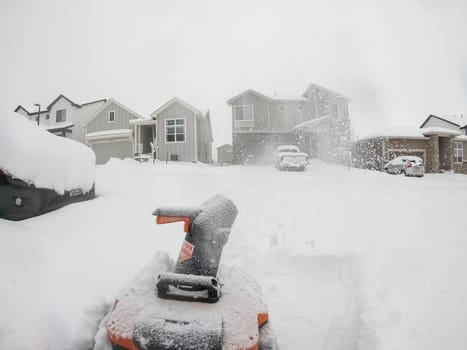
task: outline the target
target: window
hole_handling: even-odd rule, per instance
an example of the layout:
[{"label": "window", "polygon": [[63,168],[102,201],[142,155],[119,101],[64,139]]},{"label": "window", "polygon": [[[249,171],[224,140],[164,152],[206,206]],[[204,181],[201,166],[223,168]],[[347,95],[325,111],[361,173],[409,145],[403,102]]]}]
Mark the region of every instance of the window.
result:
[{"label": "window", "polygon": [[254,114],[253,105],[238,105],[234,107],[234,126],[237,127],[253,127],[254,123]]},{"label": "window", "polygon": [[109,111],[109,118],[108,122],[111,123],[115,122],[115,112],[113,111]]},{"label": "window", "polygon": [[50,119],[50,114],[46,114],[45,119],[48,120]]},{"label": "window", "polygon": [[454,162],[457,163],[462,163],[463,161],[463,143],[461,142],[454,142]]},{"label": "window", "polygon": [[284,112],[286,110],[286,106],[284,105],[279,105],[279,110],[280,112]]},{"label": "window", "polygon": [[57,110],[56,113],[56,122],[62,122],[66,121],[66,109],[61,109],[63,110]]},{"label": "window", "polygon": [[172,161],[178,161],[179,157],[178,159],[178,155],[171,154],[170,159]]},{"label": "window", "polygon": [[165,124],[166,143],[177,142],[185,142],[185,120],[183,119],[166,119]]}]

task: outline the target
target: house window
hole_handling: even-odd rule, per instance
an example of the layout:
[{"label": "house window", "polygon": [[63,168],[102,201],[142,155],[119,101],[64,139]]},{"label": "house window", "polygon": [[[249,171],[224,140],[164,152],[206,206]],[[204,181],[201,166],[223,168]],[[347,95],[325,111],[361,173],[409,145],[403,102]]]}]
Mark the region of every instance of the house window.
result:
[{"label": "house window", "polygon": [[166,143],[177,142],[185,142],[185,119],[166,119],[165,124]]},{"label": "house window", "polygon": [[463,161],[463,143],[461,142],[454,142],[454,162],[457,163],[462,163]]},{"label": "house window", "polygon": [[48,120],[50,119],[50,114],[46,114],[45,119]]},{"label": "house window", "polygon": [[172,161],[178,161],[179,160],[178,155],[171,154],[170,159]]},{"label": "house window", "polygon": [[66,109],[61,109],[63,110],[57,110],[56,113],[56,122],[65,122],[66,120]]},{"label": "house window", "polygon": [[109,111],[109,117],[108,122],[111,123],[115,122],[115,112],[113,111]]},{"label": "house window", "polygon": [[279,110],[280,112],[284,112],[286,110],[286,106],[284,105],[279,105]]},{"label": "house window", "polygon": [[236,127],[252,127],[254,124],[254,120],[253,122],[254,116],[253,105],[238,105],[234,107],[234,123]]}]

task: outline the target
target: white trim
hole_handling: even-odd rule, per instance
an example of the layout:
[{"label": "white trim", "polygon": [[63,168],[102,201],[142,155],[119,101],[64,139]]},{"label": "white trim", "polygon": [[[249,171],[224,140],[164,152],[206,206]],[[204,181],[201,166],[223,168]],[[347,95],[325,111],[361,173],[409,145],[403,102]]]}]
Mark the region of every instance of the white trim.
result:
[{"label": "white trim", "polygon": [[[108,123],[115,123],[116,119],[116,115],[114,110],[112,110],[108,112]],[[113,120],[111,120],[110,115],[111,117],[111,113],[113,113]]]},{"label": "white trim", "polygon": [[[454,164],[463,164],[464,160],[464,146],[463,142],[459,141],[454,141],[453,144],[453,150]],[[456,150],[460,150],[461,157],[461,161],[459,162],[456,161]],[[455,146],[457,144],[461,145],[460,149],[456,149]]]},{"label": "white trim", "polygon": [[[174,117],[172,118],[166,118],[164,121],[164,140],[165,144],[177,144],[186,143],[187,141],[187,130],[186,125],[187,127],[186,118],[184,117]],[[176,140],[176,134],[177,136],[176,129],[176,120],[184,120],[184,141],[169,141],[168,143],[167,138],[167,121],[170,120],[175,120],[174,129],[175,127],[175,133],[174,135]]]},{"label": "white trim", "polygon": [[[234,128],[249,127],[254,127],[254,123],[255,109],[253,104],[248,104],[250,105],[234,105],[233,108],[234,106],[233,114]],[[238,120],[236,119],[237,113],[237,108],[238,108],[241,107],[242,109],[242,119],[244,115],[243,111],[245,107],[251,107],[251,119],[244,119]]]}]

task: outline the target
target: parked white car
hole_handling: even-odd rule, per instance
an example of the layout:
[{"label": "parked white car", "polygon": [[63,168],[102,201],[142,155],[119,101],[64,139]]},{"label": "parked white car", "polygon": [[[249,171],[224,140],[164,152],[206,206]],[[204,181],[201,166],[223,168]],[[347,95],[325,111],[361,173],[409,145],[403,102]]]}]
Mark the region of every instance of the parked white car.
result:
[{"label": "parked white car", "polygon": [[304,171],[308,163],[307,159],[309,154],[301,152],[297,146],[291,145],[283,145],[278,147],[277,147],[274,153],[274,164],[278,170],[289,170]]},{"label": "parked white car", "polygon": [[385,164],[384,169],[387,173],[394,174],[402,174],[406,176],[411,176],[424,177],[425,169],[423,161],[420,157],[412,156],[401,156],[392,160]]}]

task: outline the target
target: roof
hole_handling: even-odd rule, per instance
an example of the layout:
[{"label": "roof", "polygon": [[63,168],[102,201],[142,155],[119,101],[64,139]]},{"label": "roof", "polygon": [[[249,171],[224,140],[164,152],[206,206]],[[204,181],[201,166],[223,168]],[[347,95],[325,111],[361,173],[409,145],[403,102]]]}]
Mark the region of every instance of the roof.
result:
[{"label": "roof", "polygon": [[232,148],[234,147],[230,144],[224,144],[222,145],[221,145],[217,147],[216,148],[216,149],[227,148]]},{"label": "roof", "polygon": [[129,124],[132,125],[156,125],[157,121],[155,119],[149,118],[136,118],[138,119],[133,119],[129,120]]},{"label": "roof", "polygon": [[85,121],[85,125],[89,124],[89,123],[97,117],[106,107],[113,103],[114,104],[125,110],[129,113],[140,119],[147,119],[138,114],[127,107],[113,99],[114,98],[109,98],[106,102],[106,103],[101,106]]},{"label": "roof", "polygon": [[328,89],[316,84],[311,83],[311,85],[310,83],[304,92],[303,92],[302,96],[305,97],[306,97],[307,93],[312,89],[317,89],[324,90],[336,96],[337,97],[345,99],[350,102],[351,100],[350,98],[338,92]]},{"label": "roof", "polygon": [[165,110],[173,104],[178,103],[190,110],[196,115],[202,115],[201,111],[200,111],[194,107],[176,97],[174,97],[171,99],[156,110],[152,113],[151,112],[151,117],[154,118]]},{"label": "roof", "polygon": [[461,135],[457,136],[453,139],[456,141],[462,141],[466,142],[467,140],[467,135]]},{"label": "roof", "polygon": [[377,132],[372,132],[368,134],[358,138],[358,140],[362,140],[381,137],[384,138],[397,138],[420,139],[425,139],[425,136],[423,134],[422,129],[415,127],[392,127],[390,128],[383,129]]},{"label": "roof", "polygon": [[43,128],[49,131],[56,131],[61,130],[68,129],[74,126],[74,123],[70,122],[58,122],[60,123],[56,123],[49,126],[43,126]]},{"label": "roof", "polygon": [[449,123],[458,127],[465,128],[467,125],[467,118],[463,117],[463,115],[458,116],[454,115],[450,115],[438,114],[439,115],[430,114],[425,120],[420,127],[422,129],[431,118],[436,118],[445,122]]},{"label": "roof", "polygon": [[430,127],[426,128],[421,128],[423,135],[430,135],[449,136],[460,136],[461,134],[460,132],[452,129],[440,127]]},{"label": "roof", "polygon": [[320,126],[325,122],[330,120],[330,117],[328,116],[322,116],[299,124],[295,126],[292,130],[296,130],[303,129],[311,128],[315,127]]},{"label": "roof", "polygon": [[52,101],[47,107],[47,110],[51,110],[50,109],[56,102],[62,98],[66,99],[69,102],[74,106],[78,107],[82,107],[80,105],[74,102],[62,94],[60,94],[57,98]]},{"label": "roof", "polygon": [[[41,114],[50,112],[50,108],[61,98],[63,98],[69,102],[74,106],[78,108],[88,105],[106,101],[106,99],[102,99],[89,102],[82,104],[81,105],[74,102],[73,101],[62,94],[61,94],[51,102],[45,109],[41,109]],[[23,109],[28,115],[37,115],[38,113],[38,107],[36,106],[32,107],[32,106],[25,107],[22,105],[18,105],[14,110],[16,113],[19,109]]]},{"label": "roof", "polygon": [[132,135],[132,130],[128,129],[113,129],[111,130],[105,130],[86,134],[86,141],[90,141],[97,140],[113,138],[126,138]]},{"label": "roof", "polygon": [[300,96],[296,97],[277,96],[271,97],[264,94],[260,93],[255,90],[251,89],[249,89],[227,100],[227,105],[232,105],[234,101],[241,97],[242,97],[249,94],[253,94],[267,100],[271,102],[290,101],[298,102],[302,102],[306,101],[306,98]]}]

